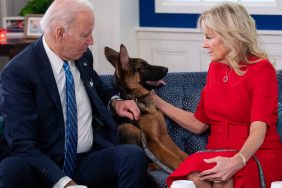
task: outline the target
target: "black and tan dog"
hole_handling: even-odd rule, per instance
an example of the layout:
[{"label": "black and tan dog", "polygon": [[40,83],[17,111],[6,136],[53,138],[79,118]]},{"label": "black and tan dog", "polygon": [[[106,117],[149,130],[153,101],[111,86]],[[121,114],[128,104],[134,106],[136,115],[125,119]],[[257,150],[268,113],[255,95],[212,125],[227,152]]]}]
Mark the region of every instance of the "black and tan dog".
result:
[{"label": "black and tan dog", "polygon": [[165,67],[149,65],[146,61],[139,58],[130,58],[124,45],[121,44],[120,49],[120,53],[108,47],[105,47],[105,55],[108,60],[115,68],[115,82],[120,91],[121,98],[126,99],[134,99],[141,111],[141,115],[137,122],[133,123],[135,126],[130,123],[122,124],[119,128],[119,130],[124,142],[129,143],[142,145],[150,159],[158,165],[162,169],[170,173],[187,157],[186,153],[179,149],[168,134],[167,128],[163,114],[157,109],[153,101],[150,97],[150,93],[154,88],[159,87],[164,83],[161,79],[167,74],[168,69]]}]

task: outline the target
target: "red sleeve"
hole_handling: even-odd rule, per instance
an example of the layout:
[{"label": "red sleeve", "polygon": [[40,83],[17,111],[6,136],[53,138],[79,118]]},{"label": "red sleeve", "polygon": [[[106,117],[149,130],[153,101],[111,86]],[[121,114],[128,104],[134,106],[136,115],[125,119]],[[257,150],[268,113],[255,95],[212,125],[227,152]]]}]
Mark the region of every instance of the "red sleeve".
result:
[{"label": "red sleeve", "polygon": [[268,124],[268,125],[275,124],[276,121],[275,118],[277,115],[278,92],[278,87],[277,82],[276,73],[272,65],[267,61],[259,63],[260,65],[256,67],[253,71],[255,71],[250,82],[252,95],[251,117],[250,120],[251,122],[256,121],[262,121]]},{"label": "red sleeve", "polygon": [[204,98],[205,88],[204,88],[201,94],[200,100],[198,105],[197,107],[194,115],[196,119],[197,119],[201,122],[207,124],[208,124],[208,118],[205,112],[204,107]]},{"label": "red sleeve", "polygon": [[[205,95],[205,90],[206,86],[205,86],[202,91],[199,103],[196,109],[195,114],[196,115],[194,115],[196,119],[197,119],[203,123],[208,124],[209,120],[204,107]],[[207,85],[213,72],[214,63],[212,62],[211,61],[207,75],[206,84]]]}]

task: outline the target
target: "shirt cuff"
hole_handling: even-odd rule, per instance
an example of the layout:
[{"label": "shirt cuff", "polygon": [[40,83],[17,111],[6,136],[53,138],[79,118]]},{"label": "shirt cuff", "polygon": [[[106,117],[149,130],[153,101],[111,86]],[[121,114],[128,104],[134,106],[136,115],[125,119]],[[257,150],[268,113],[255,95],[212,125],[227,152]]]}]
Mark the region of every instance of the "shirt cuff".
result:
[{"label": "shirt cuff", "polygon": [[111,105],[111,102],[115,100],[123,100],[119,97],[121,96],[115,95],[112,97],[111,98],[109,101],[108,105],[108,109],[113,113],[115,113],[115,112]]},{"label": "shirt cuff", "polygon": [[57,184],[54,184],[53,188],[64,188],[72,179],[67,176],[62,177],[58,182],[55,183]]}]

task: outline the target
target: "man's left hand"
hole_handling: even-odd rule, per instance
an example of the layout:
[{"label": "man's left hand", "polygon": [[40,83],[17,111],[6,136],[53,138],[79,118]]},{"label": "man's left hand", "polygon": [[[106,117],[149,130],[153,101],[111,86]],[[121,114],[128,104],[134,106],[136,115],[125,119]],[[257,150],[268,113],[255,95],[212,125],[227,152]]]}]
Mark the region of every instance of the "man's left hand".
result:
[{"label": "man's left hand", "polygon": [[140,110],[137,105],[135,101],[133,100],[115,100],[111,102],[112,107],[113,107],[118,115],[122,117],[126,117],[132,120],[138,120],[140,115]]}]

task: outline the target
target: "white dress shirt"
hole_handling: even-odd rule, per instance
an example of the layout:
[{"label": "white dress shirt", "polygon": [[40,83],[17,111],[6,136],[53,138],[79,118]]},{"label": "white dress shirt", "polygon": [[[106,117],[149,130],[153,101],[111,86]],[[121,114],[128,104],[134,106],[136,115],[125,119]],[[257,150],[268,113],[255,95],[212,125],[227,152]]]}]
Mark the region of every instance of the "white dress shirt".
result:
[{"label": "white dress shirt", "polygon": [[[93,142],[92,116],[92,111],[88,95],[87,96],[86,90],[83,84],[83,82],[80,78],[80,73],[73,62],[69,61],[71,71],[73,75],[75,86],[75,91],[77,107],[78,125],[78,142],[77,153],[81,153],[86,152],[90,150]],[[50,49],[45,40],[43,35],[43,45],[49,59],[53,72],[57,85],[61,101],[64,117],[66,123],[66,104],[65,77],[65,73],[63,67],[63,60],[59,57]],[[61,188],[65,186],[71,179],[67,177],[62,177],[54,186],[54,188]]]}]

